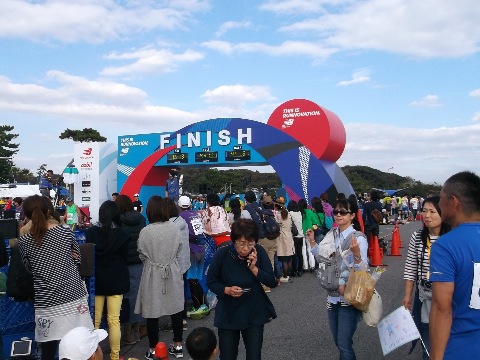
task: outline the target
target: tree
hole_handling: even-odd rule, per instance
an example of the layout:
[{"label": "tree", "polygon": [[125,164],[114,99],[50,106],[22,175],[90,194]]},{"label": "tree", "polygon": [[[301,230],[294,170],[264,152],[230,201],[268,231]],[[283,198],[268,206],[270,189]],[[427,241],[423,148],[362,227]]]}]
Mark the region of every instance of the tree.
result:
[{"label": "tree", "polygon": [[44,174],[46,173],[47,169],[47,164],[42,164],[38,167],[37,171],[37,175],[39,178]]},{"label": "tree", "polygon": [[91,128],[85,128],[82,130],[71,130],[67,128],[65,131],[63,131],[59,137],[61,139],[71,139],[77,142],[106,142],[108,138],[102,137],[98,131]]},{"label": "tree", "polygon": [[28,169],[21,169],[17,167],[13,166],[11,170],[13,178],[13,181],[19,183],[34,183],[36,182],[36,178],[34,174]]},{"label": "tree", "polygon": [[10,182],[11,176],[11,169],[13,166],[12,156],[16,154],[19,150],[19,144],[13,143],[11,142],[18,137],[18,134],[9,133],[14,130],[14,126],[6,125],[2,125],[0,128],[0,182]]}]

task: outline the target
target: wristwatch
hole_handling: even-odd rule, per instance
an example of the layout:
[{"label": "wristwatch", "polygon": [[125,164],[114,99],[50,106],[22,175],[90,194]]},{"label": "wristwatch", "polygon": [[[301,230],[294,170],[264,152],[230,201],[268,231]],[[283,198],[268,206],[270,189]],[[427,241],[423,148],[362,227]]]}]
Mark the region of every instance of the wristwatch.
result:
[{"label": "wristwatch", "polygon": [[361,260],[361,256],[358,256],[358,257],[354,255],[354,259],[358,261]]}]

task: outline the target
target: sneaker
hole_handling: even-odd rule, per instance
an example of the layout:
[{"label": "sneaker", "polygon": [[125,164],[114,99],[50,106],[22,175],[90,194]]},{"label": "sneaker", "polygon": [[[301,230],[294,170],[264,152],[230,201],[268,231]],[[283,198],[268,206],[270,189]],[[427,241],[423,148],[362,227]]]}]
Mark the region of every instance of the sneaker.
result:
[{"label": "sneaker", "polygon": [[183,347],[181,346],[176,346],[173,344],[171,344],[168,349],[168,353],[175,356],[177,358],[183,358]]},{"label": "sneaker", "polygon": [[210,312],[209,308],[205,305],[201,305],[196,311],[190,314],[190,318],[194,320],[199,320],[207,316]]},{"label": "sneaker", "polygon": [[187,311],[187,318],[191,318],[191,314],[195,313],[195,312],[198,310],[194,308],[196,307],[192,307],[190,311]]},{"label": "sneaker", "polygon": [[145,358],[148,360],[156,360],[155,355],[155,351],[150,349],[145,353]]},{"label": "sneaker", "polygon": [[270,293],[271,291],[270,287],[266,286],[262,284],[262,287],[265,293]]},{"label": "sneaker", "polygon": [[280,280],[281,283],[291,283],[293,282],[293,278],[292,280],[289,276],[285,277],[281,277]]}]

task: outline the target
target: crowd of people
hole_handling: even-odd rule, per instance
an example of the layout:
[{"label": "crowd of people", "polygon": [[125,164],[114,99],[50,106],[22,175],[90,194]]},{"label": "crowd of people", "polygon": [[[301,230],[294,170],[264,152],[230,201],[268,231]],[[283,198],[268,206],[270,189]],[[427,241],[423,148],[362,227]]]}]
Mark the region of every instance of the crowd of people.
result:
[{"label": "crowd of people", "polygon": [[[86,230],[86,242],[95,244],[95,315],[93,321],[88,310],[88,294],[77,267],[81,260],[79,246],[72,231],[61,223],[71,218],[59,219],[50,201],[39,195],[29,197],[20,203],[27,222],[17,243],[24,263],[34,278],[35,337],[42,349],[42,360],[53,359],[60,343],[60,355],[68,359],[72,346],[82,338],[87,358],[100,359],[98,343],[108,336],[100,329],[103,318],[107,327],[111,360],[118,360],[121,342],[135,344],[144,334],[149,337],[145,357],[154,360],[160,317],[169,315],[174,336],[167,352],[177,358],[183,358],[183,333],[187,318],[199,320],[210,313],[205,293],[208,289],[216,298],[214,325],[218,330],[218,341],[211,329],[202,328],[193,330],[185,341],[192,358],[213,359],[219,350],[222,360],[237,359],[241,334],[248,359],[261,359],[265,324],[276,318],[277,314],[267,294],[279,285],[286,286],[307,272],[313,272],[322,258],[330,258],[339,265],[338,285],[326,292],[326,311],[331,334],[341,359],[355,359],[353,338],[362,313],[343,297],[351,271],[368,266],[368,239],[370,234],[378,235],[379,227],[372,214],[385,208],[376,190],[370,194],[370,201],[359,204],[354,195],[347,198],[340,193],[331,205],[327,193],[314,198],[285,201],[283,197],[273,198],[266,194],[259,199],[253,191],[247,191],[242,202],[237,198],[230,199],[228,212],[223,207],[217,194],[206,195],[206,209],[195,210],[191,197],[166,192],[165,197],[154,195],[148,201],[145,210],[146,218],[128,195],[118,194],[100,206],[98,223]],[[439,196],[420,199],[415,207],[423,218],[423,227],[412,235],[407,254],[404,273],[405,289],[402,305],[411,311],[424,341],[424,359],[455,359],[460,352],[464,358],[475,358],[480,346],[476,340],[480,330],[479,264],[480,244],[480,177],[470,172],[461,172],[446,181]],[[187,312],[186,283],[193,308]],[[126,320],[121,321],[121,308],[128,308]],[[205,275],[207,290],[200,285]]]}]

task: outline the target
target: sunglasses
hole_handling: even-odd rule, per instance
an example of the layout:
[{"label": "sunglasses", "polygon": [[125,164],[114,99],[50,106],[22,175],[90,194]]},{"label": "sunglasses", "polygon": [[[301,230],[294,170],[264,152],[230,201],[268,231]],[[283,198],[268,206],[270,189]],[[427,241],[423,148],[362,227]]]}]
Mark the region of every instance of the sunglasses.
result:
[{"label": "sunglasses", "polygon": [[339,215],[344,216],[348,214],[352,214],[351,213],[350,211],[342,210],[333,210],[333,214],[335,215]]}]

